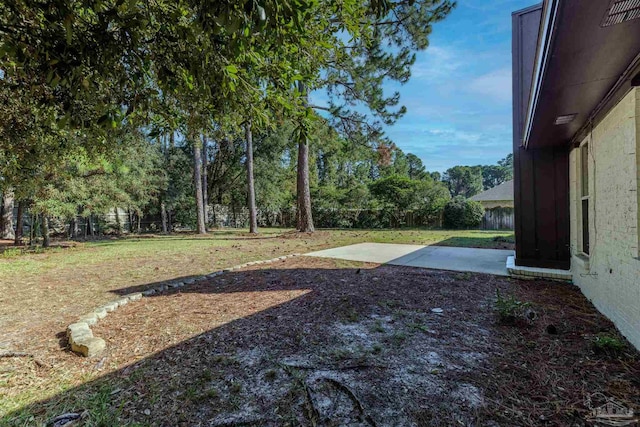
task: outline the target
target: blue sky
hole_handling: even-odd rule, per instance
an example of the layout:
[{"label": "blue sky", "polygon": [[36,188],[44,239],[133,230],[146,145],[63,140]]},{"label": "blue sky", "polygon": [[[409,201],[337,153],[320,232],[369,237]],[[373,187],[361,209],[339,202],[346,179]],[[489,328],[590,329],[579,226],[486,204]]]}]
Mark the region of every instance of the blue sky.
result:
[{"label": "blue sky", "polygon": [[[401,94],[401,103],[408,108],[408,113],[392,127],[387,128],[387,134],[403,151],[413,153],[420,157],[429,171],[443,171],[454,165],[494,164],[511,151],[511,12],[534,4],[536,0],[458,0],[458,6],[445,20],[435,25],[430,40],[430,47],[425,51],[418,53],[410,82],[398,88]],[[390,84],[388,89],[393,90],[395,86]]]}]

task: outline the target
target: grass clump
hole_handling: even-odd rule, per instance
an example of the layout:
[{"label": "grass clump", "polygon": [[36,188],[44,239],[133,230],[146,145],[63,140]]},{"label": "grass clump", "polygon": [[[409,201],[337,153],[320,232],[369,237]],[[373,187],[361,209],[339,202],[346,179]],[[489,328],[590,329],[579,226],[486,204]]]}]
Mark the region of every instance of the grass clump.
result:
[{"label": "grass clump", "polygon": [[623,339],[619,338],[618,336],[612,335],[605,333],[601,333],[596,336],[593,341],[592,344],[593,349],[596,354],[601,354],[613,357],[619,356],[626,348],[626,344]]},{"label": "grass clump", "polygon": [[504,236],[503,235],[497,236],[492,239],[494,241],[492,242],[505,243],[511,243],[515,244],[515,237],[512,233],[512,235]]},{"label": "grass clump", "polygon": [[1,252],[3,258],[13,258],[22,255],[23,251],[21,248],[8,248]]},{"label": "grass clump", "polygon": [[219,392],[218,390],[214,388],[209,388],[206,393],[206,397],[209,399],[218,399],[219,397]]},{"label": "grass clump", "polygon": [[277,372],[275,370],[271,369],[266,372],[264,376],[267,381],[271,382],[275,380],[277,376]]},{"label": "grass clump", "polygon": [[239,394],[242,390],[242,384],[239,382],[232,382],[230,388],[229,388],[231,393],[235,394]]},{"label": "grass clump", "polygon": [[386,337],[385,341],[390,344],[398,347],[404,344],[408,337],[406,333],[402,332],[397,332],[387,337]]},{"label": "grass clump", "polygon": [[386,329],[385,329],[380,321],[376,321],[375,324],[370,327],[370,330],[373,332],[378,333],[382,333],[386,332]]}]

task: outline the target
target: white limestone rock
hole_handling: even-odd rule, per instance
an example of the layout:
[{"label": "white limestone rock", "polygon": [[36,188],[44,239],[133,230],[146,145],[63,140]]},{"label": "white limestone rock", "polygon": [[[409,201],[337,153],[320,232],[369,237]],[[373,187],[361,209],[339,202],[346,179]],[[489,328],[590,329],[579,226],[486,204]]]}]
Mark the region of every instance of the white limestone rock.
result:
[{"label": "white limestone rock", "polygon": [[138,292],[136,293],[129,294],[124,296],[130,300],[128,301],[137,301],[141,299],[143,295],[142,294],[141,292]]},{"label": "white limestone rock", "polygon": [[97,323],[99,319],[98,315],[94,312],[90,313],[88,313],[82,316],[78,319],[78,323],[85,323],[89,326],[93,326]]},{"label": "white limestone rock", "polygon": [[71,341],[73,336],[79,336],[83,334],[87,334],[93,336],[89,326],[86,322],[77,322],[69,325],[66,330],[67,336]]},{"label": "white limestone rock", "polygon": [[71,350],[85,357],[92,357],[97,355],[104,351],[106,344],[104,340],[100,338],[91,336],[80,336],[71,343]]}]

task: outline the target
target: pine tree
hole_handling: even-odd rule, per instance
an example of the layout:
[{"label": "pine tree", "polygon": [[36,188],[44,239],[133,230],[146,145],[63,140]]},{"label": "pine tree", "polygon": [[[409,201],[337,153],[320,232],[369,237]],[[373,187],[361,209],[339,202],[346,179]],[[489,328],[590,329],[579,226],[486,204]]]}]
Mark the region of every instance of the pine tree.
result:
[{"label": "pine tree", "polygon": [[248,200],[247,202],[249,210],[249,232],[252,234],[257,234],[257,212],[255,200],[254,162],[253,155],[253,138],[251,126],[251,120],[245,121],[246,141],[246,161],[247,183],[247,196]]}]

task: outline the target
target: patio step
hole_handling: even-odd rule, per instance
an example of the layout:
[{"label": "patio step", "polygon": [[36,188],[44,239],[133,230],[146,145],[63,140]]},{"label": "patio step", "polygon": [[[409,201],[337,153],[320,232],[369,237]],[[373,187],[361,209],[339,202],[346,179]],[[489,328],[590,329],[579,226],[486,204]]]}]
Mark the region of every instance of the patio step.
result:
[{"label": "patio step", "polygon": [[545,279],[572,282],[572,275],[571,271],[566,270],[519,266],[515,265],[515,256],[510,256],[507,258],[506,267],[508,272],[511,277],[522,279]]}]

